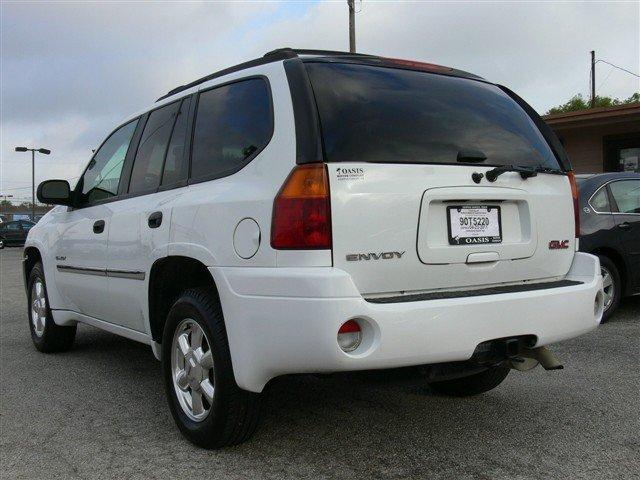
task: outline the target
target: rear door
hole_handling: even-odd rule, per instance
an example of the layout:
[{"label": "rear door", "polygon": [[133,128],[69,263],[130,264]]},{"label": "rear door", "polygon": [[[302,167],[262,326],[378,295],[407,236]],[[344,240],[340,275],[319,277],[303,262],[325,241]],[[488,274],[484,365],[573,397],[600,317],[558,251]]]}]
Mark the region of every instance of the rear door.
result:
[{"label": "rear door", "polygon": [[128,177],[125,198],[113,204],[113,211],[108,240],[108,256],[106,268],[108,289],[112,305],[108,321],[141,332],[145,331],[148,301],[147,288],[149,271],[154,261],[167,255],[173,200],[182,194],[186,187],[188,164],[185,149],[191,97],[155,109],[149,114],[138,144],[132,166],[127,169]]},{"label": "rear door", "polygon": [[[482,81],[404,69],[337,63],[310,62],[306,64],[316,99],[331,187],[334,265],[349,272],[362,293],[370,295],[443,289],[461,289],[488,285],[561,278],[569,271],[575,247],[574,213],[570,183],[548,145],[530,117],[503,90]],[[487,172],[506,164],[540,170],[532,177],[512,171],[501,173],[493,182],[487,180]]]},{"label": "rear door", "polygon": [[614,213],[618,234],[627,255],[632,274],[633,280],[635,285],[640,285],[640,179],[619,180],[610,183],[609,187],[618,211]]}]

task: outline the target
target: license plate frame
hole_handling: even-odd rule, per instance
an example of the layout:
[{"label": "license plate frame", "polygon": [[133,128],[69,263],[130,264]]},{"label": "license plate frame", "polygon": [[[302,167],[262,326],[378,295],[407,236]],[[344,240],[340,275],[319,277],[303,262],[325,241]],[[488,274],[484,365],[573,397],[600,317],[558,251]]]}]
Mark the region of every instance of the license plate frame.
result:
[{"label": "license plate frame", "polygon": [[[465,246],[499,244],[502,243],[502,230],[501,211],[500,206],[481,204],[474,204],[472,205],[455,205],[447,206],[447,224],[449,245],[454,246]],[[464,236],[453,236],[452,221],[452,210],[457,210],[459,214],[464,210],[486,210],[488,215],[492,215],[494,211],[497,216],[498,235],[488,234],[483,235],[480,231],[478,235]]]}]

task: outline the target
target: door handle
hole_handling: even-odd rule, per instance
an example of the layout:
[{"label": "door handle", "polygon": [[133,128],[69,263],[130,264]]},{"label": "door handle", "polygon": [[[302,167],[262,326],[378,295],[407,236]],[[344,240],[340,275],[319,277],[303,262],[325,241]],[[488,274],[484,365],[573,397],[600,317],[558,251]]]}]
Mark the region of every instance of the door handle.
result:
[{"label": "door handle", "polygon": [[624,223],[618,224],[618,226],[619,228],[625,230],[629,230],[631,229],[631,225],[627,222],[622,222]]},{"label": "door handle", "polygon": [[158,211],[153,213],[148,217],[148,226],[151,228],[157,228],[161,225],[163,216],[162,212]]},{"label": "door handle", "polygon": [[105,227],[105,221],[103,220],[97,220],[93,225],[93,232],[97,234],[99,234],[103,232]]}]

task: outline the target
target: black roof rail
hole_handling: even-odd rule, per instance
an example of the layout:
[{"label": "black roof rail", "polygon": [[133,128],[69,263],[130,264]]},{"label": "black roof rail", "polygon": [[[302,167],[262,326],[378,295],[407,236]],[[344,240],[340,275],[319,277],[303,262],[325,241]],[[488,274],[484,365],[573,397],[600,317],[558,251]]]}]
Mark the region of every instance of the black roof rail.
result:
[{"label": "black roof rail", "polygon": [[264,55],[264,57],[271,55],[283,53],[291,53],[295,55],[308,55],[331,56],[356,57],[377,58],[378,56],[374,55],[358,53],[354,53],[342,51],[325,50],[309,49],[296,49],[288,47],[284,47],[269,52]]},{"label": "black roof rail", "polygon": [[218,77],[249,68],[273,62],[290,58],[294,58],[298,55],[291,49],[279,49],[268,53],[262,57],[252,60],[221,70],[200,78],[187,84],[179,86],[171,90],[166,94],[157,99],[156,102],[164,99],[183,91]]},{"label": "black roof rail", "polygon": [[[296,58],[300,55],[314,55],[328,57],[343,57],[345,60],[350,59],[357,62],[359,58],[363,61],[369,61],[389,63],[396,65],[401,65],[403,61],[407,65],[413,63],[417,65],[422,62],[414,62],[392,59],[375,55],[328,50],[296,49],[286,47],[273,50],[267,53],[262,57],[239,64],[219,71],[203,77],[184,85],[175,88],[155,101],[159,101],[198,85],[221,76],[249,68],[281,60]],[[478,79],[483,80],[479,76],[455,69],[447,67],[432,66],[435,67],[449,70],[449,75]]]}]

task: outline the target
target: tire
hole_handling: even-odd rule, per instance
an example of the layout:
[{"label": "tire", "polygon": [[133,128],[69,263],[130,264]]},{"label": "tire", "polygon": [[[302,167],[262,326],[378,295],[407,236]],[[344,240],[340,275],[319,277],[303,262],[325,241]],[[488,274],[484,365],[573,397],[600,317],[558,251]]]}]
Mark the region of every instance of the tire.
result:
[{"label": "tire", "polygon": [[608,321],[614,313],[620,302],[622,294],[622,284],[620,275],[618,269],[614,263],[607,256],[598,255],[600,262],[603,279],[604,297],[604,309],[601,323],[604,323]]},{"label": "tire", "polygon": [[[162,350],[162,367],[168,403],[173,417],[183,435],[194,444],[207,449],[216,449],[241,443],[249,439],[257,427],[260,411],[261,395],[240,389],[235,382],[222,309],[218,297],[211,289],[199,288],[185,291],[173,305],[168,315],[163,333]],[[181,343],[181,338],[189,344]],[[201,338],[198,348],[197,338]]]},{"label": "tire", "polygon": [[0,238],[0,249],[4,249],[5,245],[5,240],[2,238]]},{"label": "tire", "polygon": [[37,350],[44,353],[62,352],[71,349],[73,345],[76,333],[76,325],[68,326],[60,326],[55,324],[51,313],[42,263],[38,262],[34,266],[29,274],[27,296],[29,325],[32,341]]},{"label": "tire", "polygon": [[429,387],[435,392],[446,396],[463,397],[481,394],[494,389],[504,381],[511,369],[506,366],[499,366],[495,367],[489,367],[487,370],[465,377],[442,381],[433,382],[429,383]]}]

